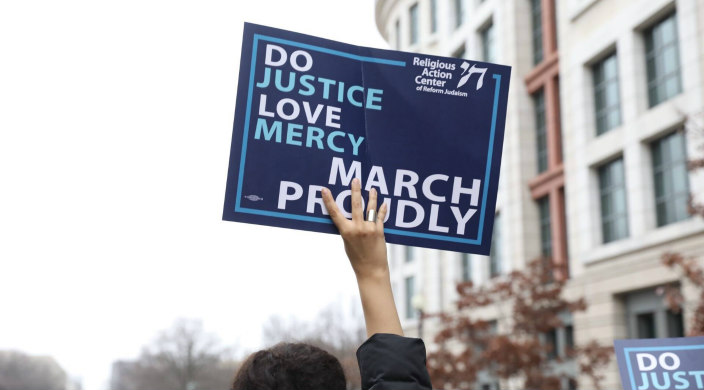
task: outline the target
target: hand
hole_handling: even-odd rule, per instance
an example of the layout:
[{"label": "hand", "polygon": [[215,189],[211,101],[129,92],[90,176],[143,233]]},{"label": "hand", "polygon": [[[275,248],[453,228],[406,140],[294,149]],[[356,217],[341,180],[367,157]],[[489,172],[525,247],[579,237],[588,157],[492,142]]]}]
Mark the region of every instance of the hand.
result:
[{"label": "hand", "polygon": [[[338,229],[343,239],[346,253],[358,279],[377,278],[388,278],[388,265],[386,247],[383,228],[383,222],[386,216],[387,210],[386,204],[382,204],[378,211],[376,222],[366,221],[365,214],[362,209],[361,184],[358,178],[354,178],[351,185],[352,220],[348,220],[340,211],[329,190],[325,187],[322,191],[323,200],[330,216]],[[367,207],[367,213],[371,210],[376,211],[377,203],[377,191],[372,188],[369,192],[369,199]]]},{"label": "hand", "polygon": [[[375,222],[366,221],[362,208],[361,187],[360,181],[354,178],[351,185],[352,220],[348,220],[340,211],[329,190],[325,188],[322,191],[323,200],[330,216],[342,236],[348,258],[356,275],[364,314],[367,333],[369,337],[376,333],[384,333],[395,334],[403,336],[403,332],[394,301],[391,286],[383,228],[383,222],[387,213],[386,203],[381,205]],[[376,190],[372,189],[369,193],[368,210],[376,210],[377,200]]]}]

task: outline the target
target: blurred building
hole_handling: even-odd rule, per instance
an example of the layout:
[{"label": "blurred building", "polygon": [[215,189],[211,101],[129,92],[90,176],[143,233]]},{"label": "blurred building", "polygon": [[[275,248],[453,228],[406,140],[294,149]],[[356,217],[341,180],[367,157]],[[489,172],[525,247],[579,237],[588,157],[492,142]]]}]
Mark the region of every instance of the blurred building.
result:
[{"label": "blurred building", "polygon": [[0,351],[0,389],[6,390],[23,389],[69,390],[80,389],[80,381],[73,378],[69,378],[64,370],[56,361],[52,356],[39,356],[31,355],[18,351],[8,350],[10,351]]},{"label": "blurred building", "polygon": [[130,388],[130,371],[135,364],[134,362],[121,360],[117,360],[112,363],[110,383],[110,390],[117,390]]},{"label": "blurred building", "polygon": [[[589,308],[565,320],[567,325],[548,336],[560,355],[572,344],[583,344],[593,339],[610,346],[615,338],[682,336],[691,313],[676,314],[667,310],[657,287],[680,280],[678,274],[661,265],[661,254],[672,250],[704,259],[704,221],[687,213],[688,194],[704,194],[704,173],[687,172],[686,159],[704,155],[704,3],[699,0],[394,0],[376,0],[375,11],[378,29],[393,49],[511,65],[512,70],[500,182],[491,256],[487,257],[391,245],[392,283],[405,330],[411,335],[418,334],[419,309],[429,312],[453,309],[456,282],[468,279],[481,285],[506,272],[523,267],[529,260],[543,256],[551,257],[558,277],[568,278],[567,296],[586,298]],[[620,388],[615,358],[604,383],[606,388]],[[477,314],[497,323],[499,333],[503,325],[497,311],[487,310]],[[694,302],[694,287],[683,283],[681,289],[689,303]],[[437,324],[430,320],[423,323],[427,343]],[[499,383],[486,377],[480,388],[497,388]],[[682,132],[686,124],[693,128]]]}]

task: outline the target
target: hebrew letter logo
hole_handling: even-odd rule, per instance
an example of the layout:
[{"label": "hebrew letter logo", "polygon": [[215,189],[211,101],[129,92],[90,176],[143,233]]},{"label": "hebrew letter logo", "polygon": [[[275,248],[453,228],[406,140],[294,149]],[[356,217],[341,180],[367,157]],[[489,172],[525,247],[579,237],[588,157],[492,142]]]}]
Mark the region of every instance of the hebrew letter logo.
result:
[{"label": "hebrew letter logo", "polygon": [[480,74],[476,87],[476,90],[478,90],[483,86],[483,82],[484,78],[487,68],[476,67],[476,64],[472,65],[471,68],[468,62],[463,62],[460,67],[463,69],[462,76],[460,79],[456,88],[458,89],[467,83],[472,74],[476,73]]}]

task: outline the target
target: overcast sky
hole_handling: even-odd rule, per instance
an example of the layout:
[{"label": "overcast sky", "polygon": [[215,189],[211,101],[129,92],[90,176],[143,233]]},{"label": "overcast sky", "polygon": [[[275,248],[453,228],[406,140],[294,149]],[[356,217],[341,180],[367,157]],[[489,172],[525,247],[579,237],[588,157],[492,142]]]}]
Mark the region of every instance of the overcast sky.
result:
[{"label": "overcast sky", "polygon": [[80,377],[86,389],[106,388],[112,360],[137,357],[142,346],[179,317],[202,318],[206,329],[218,334],[224,342],[250,349],[259,347],[262,323],[274,314],[310,319],[328,303],[357,295],[355,282],[338,236],[296,231],[221,221],[244,20],[366,46],[387,47],[375,28],[373,0],[329,1],[161,1],[151,0],[93,1],[23,1],[5,2],[0,13],[0,194],[0,348],[54,356],[70,375]]}]

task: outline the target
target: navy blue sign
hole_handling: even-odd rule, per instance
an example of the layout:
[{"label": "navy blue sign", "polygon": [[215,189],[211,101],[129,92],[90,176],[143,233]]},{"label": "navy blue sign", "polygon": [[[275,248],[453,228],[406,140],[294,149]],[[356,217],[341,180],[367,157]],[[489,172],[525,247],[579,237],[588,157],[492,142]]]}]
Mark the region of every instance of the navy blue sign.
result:
[{"label": "navy blue sign", "polygon": [[704,389],[704,337],[690,337],[684,338],[615,340],[615,347],[623,388],[627,390],[675,389],[679,390],[688,389]]},{"label": "navy blue sign", "polygon": [[355,176],[361,179],[364,191],[374,187],[389,210],[385,222],[386,241],[392,243],[483,254],[489,254],[499,174],[510,73],[509,67],[475,61],[361,47],[253,24],[245,24],[232,143],[223,218],[227,220],[337,234],[322,202],[321,187],[329,188],[342,210],[350,216],[350,182]]}]

